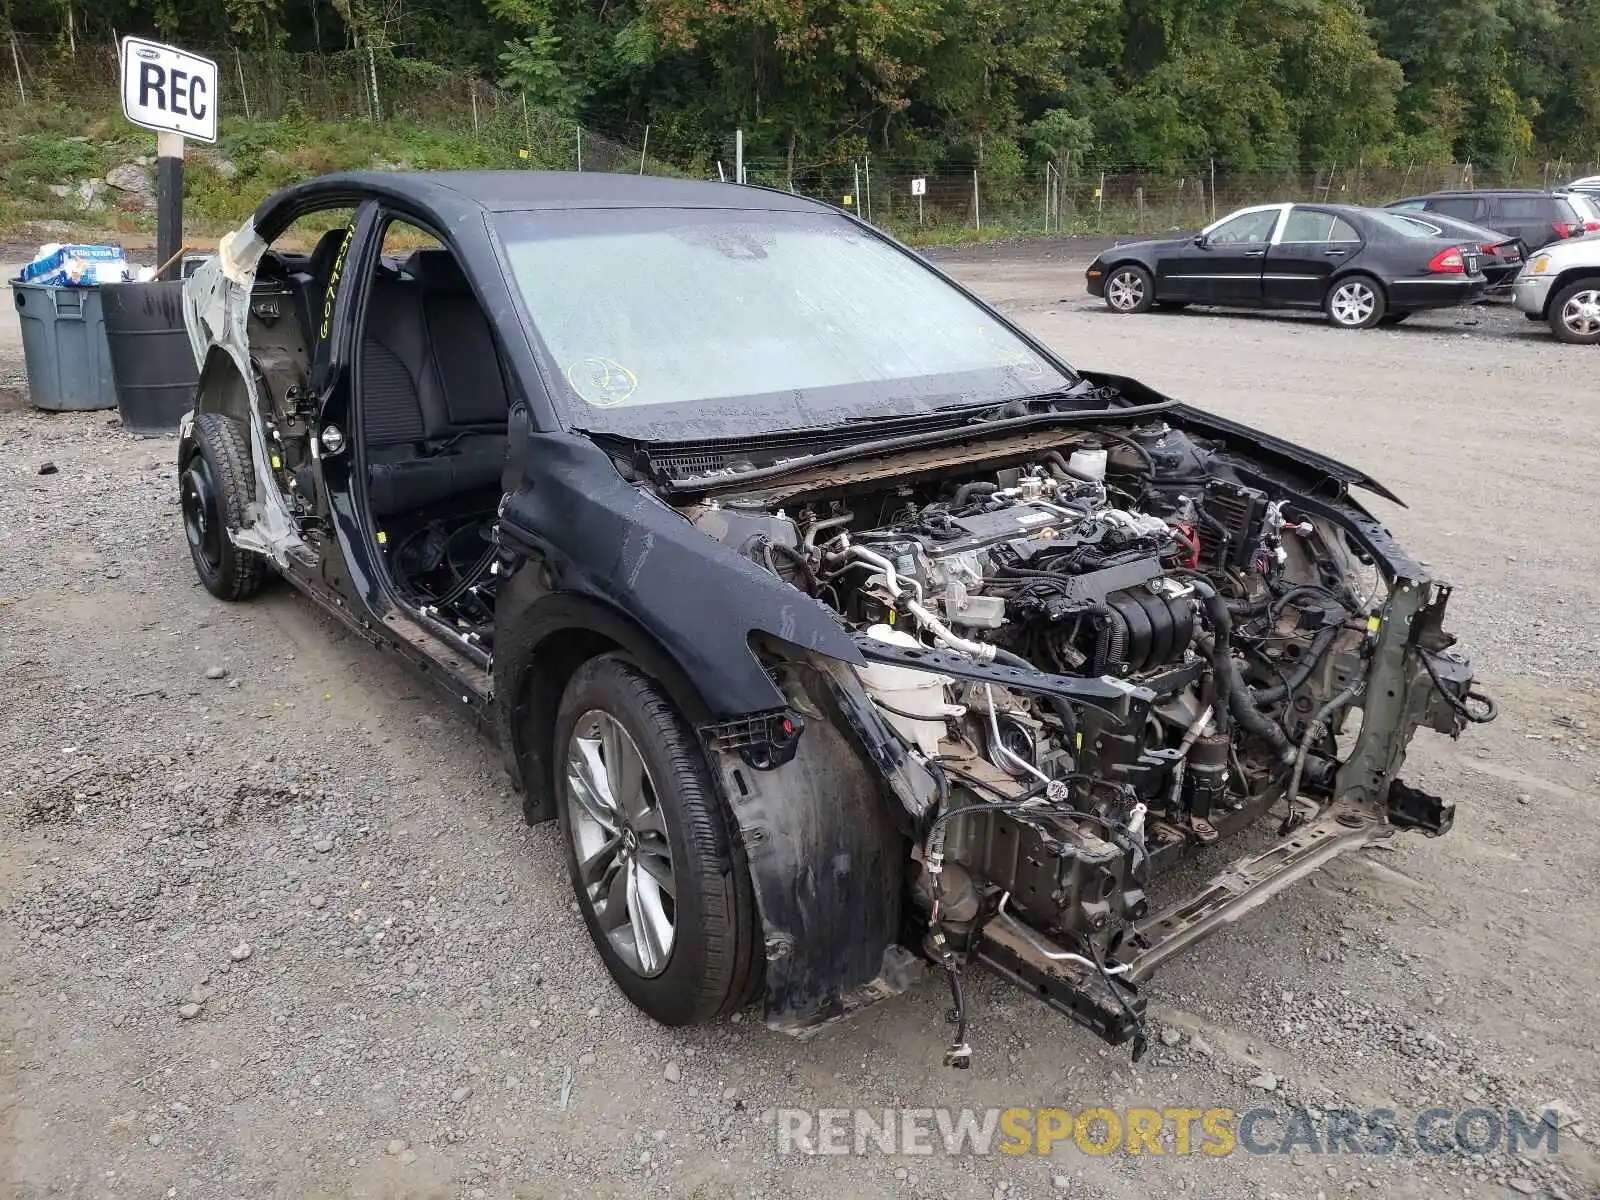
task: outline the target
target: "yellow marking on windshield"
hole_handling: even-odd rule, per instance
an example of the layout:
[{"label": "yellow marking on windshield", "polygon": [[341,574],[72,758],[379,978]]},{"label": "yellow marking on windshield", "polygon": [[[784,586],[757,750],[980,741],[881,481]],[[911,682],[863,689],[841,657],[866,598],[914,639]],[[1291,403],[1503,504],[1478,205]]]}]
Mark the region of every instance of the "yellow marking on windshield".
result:
[{"label": "yellow marking on windshield", "polygon": [[638,380],[632,371],[614,359],[602,356],[590,356],[572,362],[566,369],[566,376],[571,387],[589,406],[605,408],[620,406],[629,400],[638,387]]}]

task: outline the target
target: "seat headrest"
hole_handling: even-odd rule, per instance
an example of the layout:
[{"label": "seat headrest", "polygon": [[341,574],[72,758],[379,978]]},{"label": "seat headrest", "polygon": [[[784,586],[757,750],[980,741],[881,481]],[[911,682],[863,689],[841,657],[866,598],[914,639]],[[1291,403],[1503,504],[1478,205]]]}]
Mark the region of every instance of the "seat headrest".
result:
[{"label": "seat headrest", "polygon": [[450,251],[441,249],[419,249],[412,252],[405,262],[406,272],[419,282],[425,291],[437,293],[471,293],[471,288],[456,258]]}]

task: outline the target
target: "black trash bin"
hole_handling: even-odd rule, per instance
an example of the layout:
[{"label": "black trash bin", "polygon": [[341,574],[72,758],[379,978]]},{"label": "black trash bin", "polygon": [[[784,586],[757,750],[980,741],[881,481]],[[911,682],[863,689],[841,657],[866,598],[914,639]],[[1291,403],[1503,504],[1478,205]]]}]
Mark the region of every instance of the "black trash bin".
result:
[{"label": "black trash bin", "polygon": [[118,409],[124,428],[137,433],[169,434],[177,431],[182,414],[192,407],[198,373],[184,324],[181,299],[183,280],[102,285],[100,289],[106,336],[115,383]]}]

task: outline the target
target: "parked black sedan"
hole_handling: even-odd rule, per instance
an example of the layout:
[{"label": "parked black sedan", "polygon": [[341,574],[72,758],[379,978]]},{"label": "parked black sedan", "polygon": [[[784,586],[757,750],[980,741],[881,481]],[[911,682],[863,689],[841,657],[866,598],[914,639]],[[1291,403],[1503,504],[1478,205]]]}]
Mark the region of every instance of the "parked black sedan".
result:
[{"label": "parked black sedan", "polygon": [[1486,278],[1488,293],[1509,292],[1528,255],[1528,247],[1520,237],[1491,229],[1433,211],[1406,211],[1395,215],[1417,225],[1431,236],[1457,240],[1464,253],[1478,253],[1480,269]]},{"label": "parked black sedan", "polygon": [[1278,203],[1240,209],[1194,235],[1120,245],[1102,253],[1086,269],[1088,291],[1117,313],[1140,313],[1154,307],[1179,309],[1193,303],[1229,307],[1322,308],[1332,323],[1346,329],[1396,323],[1415,310],[1453,306],[1477,298],[1487,287],[1476,252],[1464,250],[1459,239],[1440,238],[1395,214],[1347,205]]}]

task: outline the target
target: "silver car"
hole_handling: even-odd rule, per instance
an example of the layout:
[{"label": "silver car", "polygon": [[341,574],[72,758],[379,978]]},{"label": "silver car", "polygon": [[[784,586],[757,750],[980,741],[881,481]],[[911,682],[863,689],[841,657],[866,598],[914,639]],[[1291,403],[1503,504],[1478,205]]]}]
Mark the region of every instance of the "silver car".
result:
[{"label": "silver car", "polygon": [[1559,340],[1577,344],[1600,344],[1600,233],[1546,245],[1531,257],[1517,277],[1513,290],[1513,304],[1532,320],[1546,320]]}]

